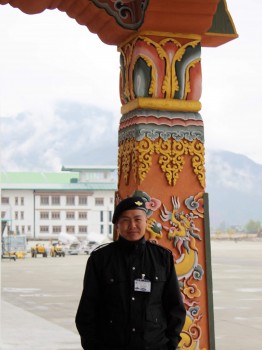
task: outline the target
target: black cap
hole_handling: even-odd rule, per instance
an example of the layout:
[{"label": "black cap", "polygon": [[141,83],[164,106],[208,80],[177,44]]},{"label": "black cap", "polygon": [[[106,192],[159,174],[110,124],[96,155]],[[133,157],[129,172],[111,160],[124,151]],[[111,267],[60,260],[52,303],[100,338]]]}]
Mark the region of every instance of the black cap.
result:
[{"label": "black cap", "polygon": [[129,197],[121,201],[116,207],[113,215],[112,222],[114,224],[115,224],[123,212],[127,210],[137,209],[142,210],[147,213],[147,209],[146,209],[144,200],[140,197],[136,196],[137,197]]}]

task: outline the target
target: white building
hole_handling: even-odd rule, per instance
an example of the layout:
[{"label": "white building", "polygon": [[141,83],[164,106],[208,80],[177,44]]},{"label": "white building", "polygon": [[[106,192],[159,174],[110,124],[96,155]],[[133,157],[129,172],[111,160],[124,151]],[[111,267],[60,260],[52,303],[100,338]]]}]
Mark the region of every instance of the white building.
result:
[{"label": "white building", "polygon": [[19,234],[26,234],[28,238],[47,239],[54,239],[58,237],[59,233],[69,233],[79,238],[85,238],[90,233],[98,233],[102,234],[106,237],[112,237],[113,233],[113,227],[111,221],[114,208],[114,202],[115,192],[117,188],[117,168],[113,166],[99,166],[79,167],[75,166],[73,167],[62,167],[62,171],[57,173],[45,172],[1,172],[1,221],[6,223],[6,230]]}]

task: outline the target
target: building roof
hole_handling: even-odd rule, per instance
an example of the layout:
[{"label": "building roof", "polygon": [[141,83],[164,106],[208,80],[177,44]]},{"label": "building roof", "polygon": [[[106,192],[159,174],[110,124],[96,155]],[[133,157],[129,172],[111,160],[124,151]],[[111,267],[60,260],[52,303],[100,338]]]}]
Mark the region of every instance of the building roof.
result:
[{"label": "building roof", "polygon": [[1,184],[33,184],[31,183],[40,184],[67,184],[73,181],[78,181],[79,176],[79,172],[69,172],[71,173],[65,172],[1,172]]},{"label": "building roof", "polygon": [[99,165],[101,166],[95,165],[91,166],[79,165],[70,165],[66,166],[62,166],[62,171],[95,171],[93,170],[102,171],[115,171],[117,170],[117,166]]},{"label": "building roof", "polygon": [[1,180],[1,189],[45,190],[76,191],[81,191],[85,190],[89,191],[100,190],[108,190],[115,191],[117,187],[116,181],[108,181],[100,182],[102,181],[86,182],[79,182],[79,172],[0,172]]},{"label": "building roof", "polygon": [[98,0],[87,1],[79,0],[65,0],[61,1],[45,0],[0,0],[0,4],[9,4],[25,13],[30,14],[40,13],[47,9],[57,9],[66,13],[69,17],[74,19],[81,25],[85,25],[91,33],[96,33],[104,43],[118,46],[130,39],[131,36],[139,32],[178,33],[199,35],[202,39],[202,46],[216,46],[224,44],[238,36],[235,29],[231,16],[227,8],[226,0],[178,0],[174,1],[164,0],[138,0],[134,1]]}]

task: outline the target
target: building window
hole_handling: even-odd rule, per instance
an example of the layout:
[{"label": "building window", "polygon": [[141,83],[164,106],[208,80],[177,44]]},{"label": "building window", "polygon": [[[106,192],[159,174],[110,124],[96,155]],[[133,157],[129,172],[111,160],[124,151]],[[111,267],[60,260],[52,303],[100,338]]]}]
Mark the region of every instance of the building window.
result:
[{"label": "building window", "polygon": [[112,211],[109,211],[108,216],[109,214],[109,222],[112,222]]},{"label": "building window", "polygon": [[25,226],[22,226],[21,228],[22,234],[25,234]]},{"label": "building window", "polygon": [[109,225],[109,234],[112,234],[112,225]]},{"label": "building window", "polygon": [[15,205],[18,205],[18,197],[15,197]]},{"label": "building window", "polygon": [[75,212],[66,212],[66,219],[75,219]]},{"label": "building window", "polygon": [[60,196],[53,196],[52,195],[51,200],[52,205],[60,205]]},{"label": "building window", "polygon": [[54,219],[60,219],[60,212],[52,212],[51,214],[51,218]]},{"label": "building window", "polygon": [[114,202],[114,201],[113,197],[110,197],[110,204],[113,204]]},{"label": "building window", "polygon": [[95,205],[98,206],[104,205],[104,198],[95,198]]},{"label": "building window", "polygon": [[23,207],[24,203],[24,197],[21,197],[21,204]]},{"label": "building window", "polygon": [[49,231],[49,227],[47,226],[40,226],[40,233],[48,233]]},{"label": "building window", "polygon": [[100,222],[103,222],[103,216],[104,218],[103,212],[104,211],[100,211]]},{"label": "building window", "polygon": [[66,204],[69,205],[75,205],[75,197],[73,196],[67,196],[66,199]]},{"label": "building window", "polygon": [[15,219],[18,220],[18,211],[15,211]]},{"label": "building window", "polygon": [[40,212],[40,219],[49,219],[49,212],[45,211],[46,212]]},{"label": "building window", "polygon": [[75,227],[73,226],[66,226],[66,233],[73,234],[75,233]]},{"label": "building window", "polygon": [[29,232],[31,232],[31,227],[32,226],[28,225],[27,230]]},{"label": "building window", "polygon": [[40,199],[40,204],[43,205],[49,205],[49,197],[47,196],[41,196]]},{"label": "building window", "polygon": [[25,219],[24,218],[24,212],[22,211],[21,210],[20,215],[21,220]]},{"label": "building window", "polygon": [[19,226],[16,226],[16,234],[19,234],[20,233],[19,228]]},{"label": "building window", "polygon": [[87,226],[79,226],[79,233],[87,233]]},{"label": "building window", "polygon": [[2,211],[1,214],[1,218],[4,219],[5,217],[6,212],[4,211]]},{"label": "building window", "polygon": [[87,219],[87,212],[79,212],[78,214],[78,218],[81,219]]},{"label": "building window", "polygon": [[53,226],[52,228],[52,232],[55,233],[61,233],[61,226]]},{"label": "building window", "polygon": [[104,225],[100,225],[100,233],[103,234],[104,232]]},{"label": "building window", "polygon": [[79,205],[87,205],[87,196],[80,196],[79,195],[78,200]]},{"label": "building window", "polygon": [[1,197],[1,203],[4,204],[9,204],[9,197]]}]

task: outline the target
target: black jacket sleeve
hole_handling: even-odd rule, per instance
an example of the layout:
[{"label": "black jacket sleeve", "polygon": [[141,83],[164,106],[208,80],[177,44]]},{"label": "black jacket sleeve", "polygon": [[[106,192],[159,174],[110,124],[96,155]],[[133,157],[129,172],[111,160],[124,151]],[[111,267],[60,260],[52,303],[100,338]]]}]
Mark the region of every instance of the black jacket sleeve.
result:
[{"label": "black jacket sleeve", "polygon": [[170,253],[169,264],[169,278],[168,278],[164,293],[164,297],[163,299],[167,316],[167,334],[166,334],[169,339],[168,345],[170,350],[176,350],[177,346],[181,339],[180,334],[184,325],[186,316],[186,310],[182,298],[177,277],[175,269],[174,264],[172,253]]},{"label": "black jacket sleeve", "polygon": [[83,290],[82,294],[76,315],[75,322],[79,333],[81,338],[81,343],[84,350],[96,350],[96,332],[97,334],[96,325],[96,316],[98,313],[98,308],[100,296],[100,291],[98,279],[98,273],[95,264],[92,253],[88,260],[85,273]]}]

